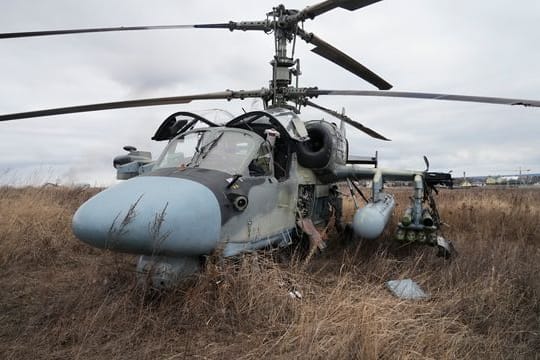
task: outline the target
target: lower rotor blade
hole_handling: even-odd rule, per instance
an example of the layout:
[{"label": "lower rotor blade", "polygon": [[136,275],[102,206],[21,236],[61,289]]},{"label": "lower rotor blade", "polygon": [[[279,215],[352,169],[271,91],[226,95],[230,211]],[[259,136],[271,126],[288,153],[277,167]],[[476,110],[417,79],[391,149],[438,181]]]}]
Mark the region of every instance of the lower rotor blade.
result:
[{"label": "lower rotor blade", "polygon": [[333,116],[340,119],[359,130],[374,138],[386,141],[391,141],[391,140],[378,133],[372,129],[365,126],[352,119],[345,114],[341,114],[333,110],[324,107],[314,103],[310,101],[306,101],[306,105],[316,108]]},{"label": "lower rotor blade", "polygon": [[260,90],[248,91],[229,91],[183,96],[145,99],[122,101],[66,107],[26,112],[0,115],[0,121],[4,121],[56,115],[105,110],[127,108],[177,104],[184,104],[196,100],[206,100],[225,99],[229,100],[235,98],[242,99],[247,98],[260,97],[265,95],[265,89]]},{"label": "lower rotor blade", "polygon": [[387,90],[392,88],[393,86],[354,59],[326,42],[315,35],[311,33],[307,34],[302,30],[298,28],[298,34],[303,40],[316,46],[312,51],[342,67],[368,82],[375,86],[381,90]]},{"label": "lower rotor blade", "polygon": [[184,25],[171,25],[149,26],[127,26],[99,28],[73,29],[43,31],[0,33],[0,39],[29,37],[46,36],[72,34],[106,32],[129,31],[152,30],[188,29],[191,28],[220,28],[229,29],[231,25],[227,22],[222,24],[206,24]]},{"label": "lower rotor blade", "polygon": [[354,90],[329,90],[307,89],[306,92],[306,96],[311,97],[322,95],[362,96],[375,97],[384,97],[407,98],[440,100],[455,101],[510,105],[518,105],[528,107],[540,107],[540,100],[533,100],[509,98],[475,96],[448,94],[412,92],[384,91]]}]

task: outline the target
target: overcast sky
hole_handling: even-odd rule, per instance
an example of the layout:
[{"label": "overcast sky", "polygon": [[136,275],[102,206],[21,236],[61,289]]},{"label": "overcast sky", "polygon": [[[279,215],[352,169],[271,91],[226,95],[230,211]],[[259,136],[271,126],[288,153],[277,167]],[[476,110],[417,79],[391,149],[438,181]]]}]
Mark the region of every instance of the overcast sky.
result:
[{"label": "overcast sky", "polygon": [[[261,32],[231,32],[224,30],[190,29],[180,30],[91,34],[0,40],[0,114],[55,107],[150,97],[183,95],[234,89],[255,89],[266,86],[271,76],[269,61],[273,54],[273,38]],[[394,90],[454,93],[458,94],[540,99],[540,0],[510,2],[501,0],[385,0],[354,12],[337,9],[305,23],[305,28],[355,58],[394,85]],[[379,150],[380,166],[423,170],[422,154],[428,155],[433,170],[453,170],[454,174],[480,175],[517,173],[518,168],[540,173],[540,109],[424,100],[404,100],[377,98],[327,97],[316,100],[322,105],[339,110],[344,106],[348,115],[392,139],[390,143],[375,140],[348,128],[351,154],[370,155]],[[258,103],[250,101],[200,102],[183,105],[108,111],[58,116],[0,123],[0,183],[17,183],[61,180],[65,183],[111,184],[115,180],[112,158],[123,153],[122,146],[129,144],[157,155],[165,144],[150,141],[157,127],[171,113],[182,110],[193,111],[222,108],[235,114],[258,107]],[[93,27],[205,23],[265,19],[265,13],[280,2],[239,0],[221,1],[198,0],[168,1],[111,0],[89,1],[50,0],[0,0],[0,32],[8,32]],[[303,70],[301,85],[330,89],[374,89],[371,85],[309,51],[313,46],[301,42],[297,47]],[[301,9],[313,2],[292,0],[286,2],[287,7]],[[305,119],[326,117],[321,112],[303,112]]]}]

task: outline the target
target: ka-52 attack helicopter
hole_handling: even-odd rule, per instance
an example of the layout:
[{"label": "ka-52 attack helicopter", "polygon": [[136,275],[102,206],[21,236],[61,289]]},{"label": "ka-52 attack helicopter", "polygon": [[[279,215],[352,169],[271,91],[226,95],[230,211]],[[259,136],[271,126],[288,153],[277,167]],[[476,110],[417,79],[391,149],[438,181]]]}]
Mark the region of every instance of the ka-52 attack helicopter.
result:
[{"label": "ka-52 attack helicopter", "polygon": [[[198,100],[262,98],[265,110],[246,112],[223,124],[218,124],[196,113],[181,111],[170,115],[157,130],[152,139],[169,143],[155,161],[151,154],[126,145],[127,154],[114,158],[117,177],[126,181],[102,191],[82,205],[73,216],[73,231],[78,238],[95,247],[141,255],[137,267],[141,275],[150,270],[154,285],[167,284],[200,268],[201,258],[213,254],[229,257],[271,246],[287,246],[304,233],[310,240],[311,249],[324,246],[318,227],[332,224],[339,229],[344,228],[342,217],[342,196],[337,185],[343,183],[366,200],[366,205],[356,211],[351,228],[356,236],[368,239],[378,238],[387,226],[395,205],[394,196],[384,191],[385,180],[409,181],[414,185],[411,203],[398,225],[395,236],[398,241],[436,246],[444,256],[451,254],[451,244],[440,235],[441,222],[433,195],[436,185],[452,186],[452,179],[449,173],[429,172],[428,159],[425,170],[402,170],[379,168],[377,157],[349,157],[345,128],[348,124],[374,138],[388,140],[382,135],[345,115],[314,103],[312,99],[321,96],[378,96],[463,101],[540,107],[540,101],[427,93],[391,92],[389,83],[347,55],[315,35],[304,30],[304,23],[338,7],[353,11],[381,0],[327,0],[300,10],[287,9],[283,4],[272,8],[264,20],[192,25],[147,26],[63,30],[0,34],[0,38],[10,38],[98,32],[168,29],[224,29],[232,31],[262,31],[275,37],[275,54],[271,61],[272,75],[268,88],[124,101],[77,106],[2,115],[0,121],[101,110],[186,103]],[[326,90],[315,87],[299,87],[300,62],[293,54],[298,39],[314,45],[313,52],[342,67],[378,88],[378,91],[354,90]],[[316,108],[340,120],[340,126],[324,120],[302,121],[299,111],[305,106]],[[365,197],[354,181],[363,179],[372,181],[371,197]]]}]

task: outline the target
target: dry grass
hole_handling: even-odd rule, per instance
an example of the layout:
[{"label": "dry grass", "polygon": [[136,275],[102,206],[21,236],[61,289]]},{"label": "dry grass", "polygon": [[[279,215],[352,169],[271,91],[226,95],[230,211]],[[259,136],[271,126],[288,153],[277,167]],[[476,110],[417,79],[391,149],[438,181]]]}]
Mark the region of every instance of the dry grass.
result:
[{"label": "dry grass", "polygon": [[[438,358],[536,358],[540,350],[540,191],[518,189],[445,191],[439,196],[441,216],[451,226],[444,232],[447,237],[454,240],[460,254],[453,262],[436,258],[432,248],[401,249],[389,242],[390,230],[379,243],[360,244],[333,237],[331,246],[304,269],[297,261],[284,261],[285,253],[256,254],[232,261],[211,261],[206,272],[166,293],[151,293],[136,286],[133,257],[108,253],[90,248],[74,239],[70,231],[71,215],[80,203],[96,190],[56,188],[0,189],[0,359],[92,359],[115,358],[121,359],[242,358],[249,359],[272,358],[362,358]],[[383,286],[386,279],[414,278],[432,295],[429,301],[405,301],[394,298]],[[400,212],[407,204],[407,192],[396,192]],[[289,290],[299,290],[303,296],[301,300],[289,297]]]}]

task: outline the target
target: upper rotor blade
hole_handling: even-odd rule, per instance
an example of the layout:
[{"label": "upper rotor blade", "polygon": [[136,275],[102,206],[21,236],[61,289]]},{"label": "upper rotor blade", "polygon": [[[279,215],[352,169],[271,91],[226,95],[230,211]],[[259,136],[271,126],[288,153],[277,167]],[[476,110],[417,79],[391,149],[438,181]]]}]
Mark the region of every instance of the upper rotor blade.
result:
[{"label": "upper rotor blade", "polygon": [[312,33],[307,34],[302,30],[298,28],[298,33],[306,42],[311,43],[316,46],[312,51],[321,56],[344,68],[380,89],[381,90],[387,90],[392,88],[392,85],[352,58],[336,48],[321,39]]},{"label": "upper rotor blade", "polygon": [[374,138],[387,141],[391,141],[391,140],[378,133],[372,129],[365,126],[357,122],[346,115],[345,114],[341,114],[333,110],[324,107],[314,103],[310,101],[306,101],[306,105],[316,108],[329,114],[337,118],[342,120],[348,124]]},{"label": "upper rotor blade", "polygon": [[189,103],[195,100],[202,100],[225,99],[229,100],[235,98],[242,99],[247,98],[260,97],[265,95],[265,89],[260,90],[246,91],[234,91],[228,90],[223,92],[219,92],[202,94],[184,96],[157,98],[143,99],[123,101],[74,106],[34,111],[0,115],[0,121],[4,121],[56,115],[95,111],[115,109],[152,106]]},{"label": "upper rotor blade", "polygon": [[354,96],[385,97],[406,98],[425,99],[442,100],[484,103],[510,105],[519,105],[527,107],[540,107],[540,100],[532,100],[509,98],[474,96],[448,94],[432,93],[411,92],[389,91],[350,90],[329,90],[307,89],[306,92],[306,96],[311,97],[315,97],[321,95],[333,95]]},{"label": "upper rotor blade", "polygon": [[348,10],[353,11],[358,9],[372,4],[382,0],[328,0],[317,4],[307,7],[298,14],[300,19],[305,19],[309,18],[312,19],[317,16],[329,11],[337,7],[340,7]]},{"label": "upper rotor blade", "polygon": [[224,23],[220,24],[205,24],[183,25],[170,25],[148,26],[128,26],[97,28],[71,29],[43,31],[22,32],[4,33],[0,33],[0,39],[15,38],[28,37],[47,36],[58,35],[73,34],[88,33],[105,32],[128,31],[151,30],[189,29],[187,28],[220,28],[229,29],[231,25],[228,23]]}]

